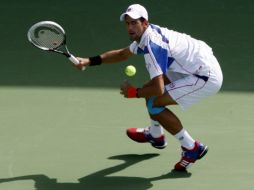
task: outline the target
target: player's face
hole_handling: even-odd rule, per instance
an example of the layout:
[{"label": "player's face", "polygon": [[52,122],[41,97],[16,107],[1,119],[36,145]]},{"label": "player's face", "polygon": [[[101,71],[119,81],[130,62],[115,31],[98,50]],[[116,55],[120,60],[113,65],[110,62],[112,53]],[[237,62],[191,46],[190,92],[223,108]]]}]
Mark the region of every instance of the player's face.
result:
[{"label": "player's face", "polygon": [[125,17],[125,21],[129,37],[131,38],[129,39],[133,41],[137,41],[139,42],[144,32],[147,28],[148,27],[148,23],[147,21],[143,21],[143,22],[139,19],[132,19],[130,16],[126,15]]}]

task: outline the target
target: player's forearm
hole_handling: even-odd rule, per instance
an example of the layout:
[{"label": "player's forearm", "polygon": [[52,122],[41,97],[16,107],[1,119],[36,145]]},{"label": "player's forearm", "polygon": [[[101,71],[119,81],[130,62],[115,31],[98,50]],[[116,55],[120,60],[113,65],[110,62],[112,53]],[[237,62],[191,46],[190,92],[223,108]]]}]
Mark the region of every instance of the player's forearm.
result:
[{"label": "player's forearm", "polygon": [[76,66],[77,68],[82,69],[83,67],[90,66],[97,66],[102,64],[103,63],[115,63],[120,62],[126,60],[131,56],[134,54],[129,50],[129,47],[125,48],[124,48],[116,50],[109,51],[104,53],[100,55],[93,56],[88,58],[84,58],[78,57],[77,58],[79,62],[78,66],[77,64]]},{"label": "player's forearm", "polygon": [[126,58],[122,56],[120,56],[119,51],[120,50],[111,50],[113,51],[109,51],[104,53],[100,55],[102,59],[102,63],[113,63],[120,62],[126,60]]},{"label": "player's forearm", "polygon": [[114,50],[106,52],[100,55],[101,59],[102,59],[102,63],[115,63],[123,61],[128,59],[131,55],[131,54],[128,49],[125,48],[125,49]]},{"label": "player's forearm", "polygon": [[147,98],[154,96],[159,96],[163,95],[164,91],[164,89],[163,88],[159,88],[155,86],[145,86],[147,87],[139,88],[138,91],[138,97]]},{"label": "player's forearm", "polygon": [[141,97],[147,98],[153,96],[161,96],[164,92],[164,85],[163,76],[161,75],[159,76],[158,76],[144,84],[143,87],[138,90],[138,96]]},{"label": "player's forearm", "polygon": [[143,86],[142,88],[138,88],[132,85],[126,80],[122,83],[120,90],[120,94],[124,95],[124,97],[129,98],[148,98],[154,96],[159,96],[163,95],[164,91],[164,85],[163,76],[161,75],[154,78]]}]

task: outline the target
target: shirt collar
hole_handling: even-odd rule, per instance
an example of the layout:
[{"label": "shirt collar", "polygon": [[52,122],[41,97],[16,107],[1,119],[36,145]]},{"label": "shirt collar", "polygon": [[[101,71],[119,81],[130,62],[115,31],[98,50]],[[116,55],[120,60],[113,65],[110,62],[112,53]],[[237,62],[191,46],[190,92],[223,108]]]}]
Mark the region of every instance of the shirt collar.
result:
[{"label": "shirt collar", "polygon": [[146,44],[147,39],[149,35],[149,34],[151,31],[152,30],[150,24],[147,29],[146,29],[142,35],[140,42],[138,44],[139,47],[143,49]]}]

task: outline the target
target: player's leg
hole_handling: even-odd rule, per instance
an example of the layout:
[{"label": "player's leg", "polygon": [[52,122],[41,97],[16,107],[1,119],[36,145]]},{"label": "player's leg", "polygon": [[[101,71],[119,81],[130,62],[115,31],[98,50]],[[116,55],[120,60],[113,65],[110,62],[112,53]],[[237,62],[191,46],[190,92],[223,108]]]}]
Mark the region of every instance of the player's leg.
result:
[{"label": "player's leg", "polygon": [[180,171],[184,171],[189,167],[197,160],[201,158],[207,153],[208,147],[194,140],[187,131],[187,130],[183,128],[181,122],[178,118],[173,112],[168,109],[166,109],[159,114],[151,115],[152,120],[156,120],[181,143],[182,152],[182,156],[179,162],[177,162],[174,168],[176,170]]},{"label": "player's leg", "polygon": [[163,134],[164,136],[164,132],[163,128],[159,122],[152,119],[151,120],[151,124],[149,128],[149,131],[153,138],[158,138],[162,136]]},{"label": "player's leg", "polygon": [[[201,158],[207,153],[208,147],[194,140],[187,131],[183,127],[179,119],[173,112],[163,106],[170,105],[179,104],[183,109],[188,106],[201,99],[203,94],[205,94],[204,97],[208,96],[200,90],[204,87],[205,81],[196,81],[200,80],[194,76],[191,76],[188,81],[190,83],[186,86],[186,79],[177,81],[174,85],[167,86],[168,93],[165,93],[163,96],[154,98],[151,104],[153,106],[148,106],[148,110],[152,119],[157,121],[181,143],[182,151],[182,155],[181,159],[175,166],[175,170],[185,170],[197,160]],[[188,96],[188,95],[193,92],[192,96]],[[196,85],[190,86],[191,83]]]},{"label": "player's leg", "polygon": [[[185,148],[192,149],[194,146],[194,142],[195,142],[188,132],[184,129],[180,120],[173,112],[163,106],[168,105],[175,105],[178,103],[167,93],[163,94],[165,95],[155,98],[151,106],[148,105],[148,110],[152,119],[159,122],[163,127],[166,130],[180,141],[181,145],[185,147]],[[158,114],[151,113],[154,111],[149,111],[152,109],[157,107],[162,107],[160,108],[165,109]]]},{"label": "player's leg", "polygon": [[189,167],[197,160],[201,158],[207,153],[208,147],[194,140],[187,131],[188,130],[184,129],[179,119],[173,112],[166,108],[164,110],[159,113],[155,113],[155,114],[150,111],[150,115],[152,119],[157,121],[170,133],[180,142],[182,150],[182,156],[180,160],[180,161],[175,164],[174,169],[178,171],[184,171]]},{"label": "player's leg", "polygon": [[[183,129],[181,122],[175,114],[169,110],[165,108],[162,109],[166,109],[159,114],[152,115],[150,114],[151,120],[152,118],[151,126],[150,126],[146,128],[131,128],[127,129],[127,135],[133,140],[137,142],[150,142],[152,146],[153,146],[160,149],[165,148],[167,144],[166,141],[164,133],[162,127],[177,138],[180,141],[181,145],[185,147],[185,148],[192,149],[194,146],[195,141],[194,141],[185,129]],[[161,104],[159,105],[172,105],[177,104],[170,96],[167,92],[166,94],[161,97],[157,98],[151,98],[151,99],[147,101],[148,110],[152,110],[154,106],[153,101],[159,100],[157,101]]]}]

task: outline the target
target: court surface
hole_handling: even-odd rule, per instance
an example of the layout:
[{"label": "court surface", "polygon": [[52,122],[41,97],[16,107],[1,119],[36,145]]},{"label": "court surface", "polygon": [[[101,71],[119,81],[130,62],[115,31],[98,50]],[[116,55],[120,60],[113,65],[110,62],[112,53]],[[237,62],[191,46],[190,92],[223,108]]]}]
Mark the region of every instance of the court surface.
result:
[{"label": "court surface", "polygon": [[[254,1],[250,0],[197,0],[193,1],[165,0],[122,0],[94,1],[74,0],[54,0],[34,1],[0,0],[0,34],[1,38],[0,91],[0,190],[108,190],[148,190],[164,190],[168,189],[209,190],[219,189],[228,190],[249,190],[254,188],[253,146],[254,142],[253,114],[254,100],[254,71],[253,42],[254,25],[249,23],[254,20]],[[130,44],[124,23],[119,22],[119,16],[131,3],[141,3],[149,10],[151,23],[189,34],[208,43],[212,48],[221,65],[224,76],[224,83],[220,93],[183,112],[176,107],[172,107],[192,136],[207,144],[210,148],[208,154],[186,173],[177,173],[171,172],[174,165],[180,158],[180,149],[177,141],[168,134],[168,147],[163,150],[156,150],[148,144],[138,144],[128,139],[125,132],[128,127],[144,127],[150,124],[143,99],[128,100],[122,97],[119,92],[120,83],[125,79],[124,68],[130,64],[135,65],[137,72],[136,76],[129,79],[132,84],[140,87],[149,78],[142,57],[136,57],[122,64],[89,68],[84,72],[76,71],[64,57],[43,52],[33,47],[27,40],[27,31],[32,24],[44,20],[57,21],[66,30],[68,48],[76,56],[94,56],[107,50],[126,47]]]},{"label": "court surface", "polygon": [[112,89],[47,88],[0,88],[0,124],[1,128],[0,139],[0,190],[31,190],[36,189],[40,190],[93,189],[137,189],[141,190],[150,189],[182,189],[186,187],[190,189],[204,189],[211,190],[216,188],[236,190],[241,189],[247,190],[252,189],[254,184],[253,179],[254,172],[251,168],[251,164],[254,158],[253,143],[253,125],[254,119],[252,115],[254,97],[252,93],[221,93],[195,106],[186,112],[182,112],[177,108],[172,108],[182,120],[184,125],[193,135],[209,145],[210,149],[206,157],[198,162],[185,174],[170,172],[174,164],[180,157],[179,146],[175,139],[167,134],[169,145],[165,150],[156,150],[148,144],[137,144],[128,139],[125,133],[127,127],[142,127],[148,125],[149,121],[143,105],[143,100],[128,100],[121,97],[118,90]]}]

